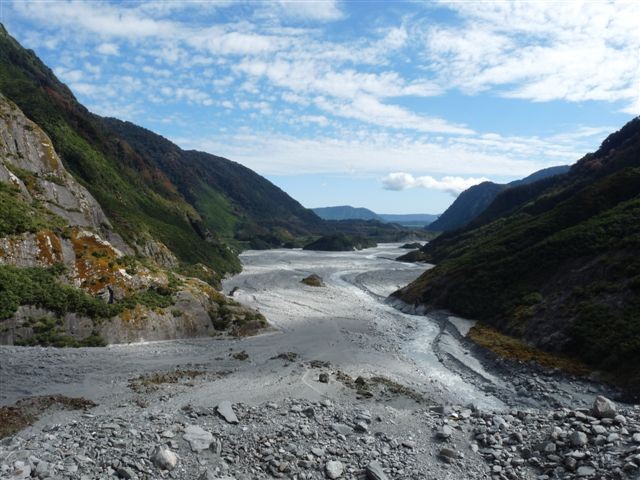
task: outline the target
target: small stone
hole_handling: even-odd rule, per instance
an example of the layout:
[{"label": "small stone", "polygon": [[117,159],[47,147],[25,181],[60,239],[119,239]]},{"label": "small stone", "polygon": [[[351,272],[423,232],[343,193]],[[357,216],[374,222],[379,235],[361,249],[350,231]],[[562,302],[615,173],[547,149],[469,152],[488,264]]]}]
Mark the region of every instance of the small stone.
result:
[{"label": "small stone", "polygon": [[213,441],[213,435],[205,430],[198,426],[193,425],[189,425],[185,430],[183,437],[190,445],[191,449],[195,452],[207,450]]},{"label": "small stone", "polygon": [[366,470],[366,480],[388,480],[388,478],[384,472],[382,467],[377,461],[372,461],[367,465]]},{"label": "small stone", "polygon": [[331,479],[335,479],[340,477],[344,470],[343,464],[338,461],[328,461],[325,466],[325,471],[327,478]]},{"label": "small stone", "polygon": [[239,422],[237,417],[233,409],[231,402],[226,400],[219,403],[217,407],[217,411],[228,423],[232,424],[236,424]]},{"label": "small stone", "polygon": [[118,476],[127,480],[131,479],[135,476],[134,475],[133,471],[129,468],[123,467],[116,467],[115,470]]},{"label": "small stone", "polygon": [[587,435],[585,433],[577,431],[574,431],[570,436],[570,440],[572,445],[576,447],[580,447],[586,445],[588,441]]},{"label": "small stone", "polygon": [[439,452],[439,456],[444,457],[446,457],[452,459],[457,459],[458,457],[458,453],[454,450],[450,448],[442,448]]},{"label": "small stone", "polygon": [[446,425],[441,428],[441,429],[437,431],[436,436],[441,439],[448,439],[452,436],[453,432],[452,428]]},{"label": "small stone", "polygon": [[50,476],[50,465],[48,462],[44,461],[40,461],[37,465],[35,471],[35,473],[37,477],[42,479],[46,478]]},{"label": "small stone", "polygon": [[598,418],[614,418],[616,414],[616,406],[614,402],[603,396],[597,396],[593,403],[592,410],[593,415]]},{"label": "small stone", "polygon": [[344,435],[349,435],[353,432],[353,428],[347,425],[339,423],[334,423],[331,425],[331,429],[337,433]]},{"label": "small stone", "polygon": [[368,425],[364,422],[359,422],[355,424],[355,431],[362,433],[364,433],[368,431]]},{"label": "small stone", "polygon": [[164,447],[159,447],[154,451],[152,458],[153,463],[159,468],[163,470],[173,470],[177,464],[178,459],[175,453],[168,448]]},{"label": "small stone", "polygon": [[577,465],[577,461],[575,458],[571,457],[566,457],[564,460],[564,464],[566,468],[570,471],[575,471]]},{"label": "small stone", "polygon": [[636,443],[640,444],[640,433],[634,433],[632,438],[634,443]]},{"label": "small stone", "polygon": [[587,466],[582,466],[577,469],[576,475],[579,477],[584,477],[591,476],[595,474],[595,470],[593,467]]}]

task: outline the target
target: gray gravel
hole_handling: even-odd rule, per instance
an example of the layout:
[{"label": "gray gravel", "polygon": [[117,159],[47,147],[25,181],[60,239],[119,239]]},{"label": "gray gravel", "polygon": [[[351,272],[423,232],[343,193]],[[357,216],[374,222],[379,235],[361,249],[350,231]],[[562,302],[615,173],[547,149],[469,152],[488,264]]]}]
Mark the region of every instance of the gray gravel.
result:
[{"label": "gray gravel", "polygon": [[[638,479],[640,466],[640,407],[609,401],[616,393],[600,384],[523,364],[489,361],[470,347],[444,315],[427,317],[399,311],[382,302],[388,293],[418,275],[426,267],[391,262],[397,246],[387,245],[367,251],[335,254],[293,251],[247,252],[244,273],[225,282],[225,290],[236,288],[234,297],[262,311],[278,330],[247,339],[215,338],[114,346],[98,349],[0,348],[1,403],[8,404],[29,396],[56,393],[89,398],[99,405],[85,412],[51,411],[30,427],[0,443],[0,478],[103,479],[252,479],[256,478],[433,479],[570,479],[585,478]],[[308,287],[299,281],[314,272],[324,278],[326,287]]]}]

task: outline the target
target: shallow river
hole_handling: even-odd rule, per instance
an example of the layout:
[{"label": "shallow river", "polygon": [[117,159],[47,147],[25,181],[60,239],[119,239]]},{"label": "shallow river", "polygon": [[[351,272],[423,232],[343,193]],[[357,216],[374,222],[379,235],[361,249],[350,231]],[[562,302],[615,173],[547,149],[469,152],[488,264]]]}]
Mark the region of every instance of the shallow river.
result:
[{"label": "shallow river", "polygon": [[[310,360],[331,362],[331,368],[345,372],[354,377],[380,375],[411,387],[438,402],[472,403],[491,408],[500,408],[504,406],[498,399],[485,393],[440,361],[435,349],[446,350],[472,368],[482,368],[458,343],[455,337],[444,333],[440,324],[431,318],[403,313],[384,302],[388,295],[419,276],[427,266],[393,261],[404,252],[397,244],[384,244],[379,247],[358,252],[310,252],[298,250],[249,251],[242,254],[243,272],[224,282],[224,292],[237,288],[234,298],[261,311],[276,329],[265,334],[243,339],[208,338],[78,349],[0,347],[0,403],[6,404],[29,395],[55,393],[86,396],[105,404],[117,402],[130,393],[127,387],[128,380],[140,374],[195,364],[211,370],[233,371],[207,389],[192,393],[191,403],[210,402],[217,397],[252,403],[257,403],[285,396],[316,398],[341,395],[339,385],[317,383],[317,371],[307,367]],[[282,352],[297,352],[301,361],[289,365],[276,362],[272,358]],[[302,284],[301,280],[313,272],[324,278],[325,287],[312,287]],[[241,362],[229,357],[229,350],[246,350],[249,361]]]}]

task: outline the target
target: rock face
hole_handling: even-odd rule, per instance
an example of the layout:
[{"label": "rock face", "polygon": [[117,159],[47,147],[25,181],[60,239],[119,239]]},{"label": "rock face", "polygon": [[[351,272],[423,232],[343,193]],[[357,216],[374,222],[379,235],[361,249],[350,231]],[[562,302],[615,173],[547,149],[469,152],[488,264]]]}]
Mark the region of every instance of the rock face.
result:
[{"label": "rock face", "polygon": [[94,197],[67,172],[53,147],[50,138],[34,123],[30,120],[12,103],[0,93],[0,181],[17,187],[26,201],[41,201],[50,212],[64,219],[68,225],[89,228],[101,233],[113,244],[122,251],[132,252],[119,235],[112,230],[110,222]]},{"label": "rock face", "polygon": [[[43,308],[20,304],[10,318],[2,318],[0,326],[0,344],[49,341],[53,338],[61,345],[95,336],[107,343],[122,343],[213,335],[223,331],[241,335],[250,334],[265,325],[264,319],[255,312],[227,299],[205,282],[166,271],[178,266],[177,259],[165,245],[151,238],[141,240],[134,251],[113,229],[103,210],[93,196],[68,173],[56,153],[48,136],[13,104],[0,94],[0,192],[3,208],[0,224],[0,264],[18,267],[50,267],[61,263],[66,269],[54,280],[71,285],[111,305],[141,295],[141,300],[130,301],[127,306],[114,310],[110,319],[84,316],[73,311],[54,312]],[[43,331],[38,320],[44,318],[55,319],[55,325],[45,325],[49,330],[37,337],[36,327]],[[131,257],[136,252],[148,259],[143,262]],[[205,277],[215,275],[214,271],[203,266]]]}]

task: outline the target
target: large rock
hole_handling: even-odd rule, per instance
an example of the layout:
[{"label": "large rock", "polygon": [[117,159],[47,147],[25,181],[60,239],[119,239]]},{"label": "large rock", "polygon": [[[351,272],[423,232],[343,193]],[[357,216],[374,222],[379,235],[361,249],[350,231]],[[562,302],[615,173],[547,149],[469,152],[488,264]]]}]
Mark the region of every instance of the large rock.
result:
[{"label": "large rock", "polygon": [[367,465],[366,470],[366,480],[386,480],[389,478],[385,474],[381,465],[376,461],[372,461]]},{"label": "large rock", "polygon": [[574,431],[570,436],[570,440],[572,445],[576,447],[586,446],[588,439],[587,435],[583,432]]},{"label": "large rock", "polygon": [[593,403],[592,410],[593,415],[598,418],[614,418],[617,411],[615,403],[607,398],[603,396],[597,396]]},{"label": "large rock", "polygon": [[208,449],[213,441],[213,435],[205,430],[198,426],[193,425],[189,425],[185,430],[183,437],[190,445],[191,449],[195,452],[203,451]]},{"label": "large rock", "polygon": [[158,447],[153,454],[152,460],[155,466],[163,470],[173,470],[177,464],[178,459],[175,453],[166,447]]},{"label": "large rock", "polygon": [[331,479],[335,479],[339,478],[342,474],[344,470],[343,464],[338,461],[328,461],[325,466],[325,471],[327,478]]},{"label": "large rock", "polygon": [[219,403],[217,407],[217,411],[228,423],[235,424],[239,422],[237,417],[230,402],[225,400]]}]

